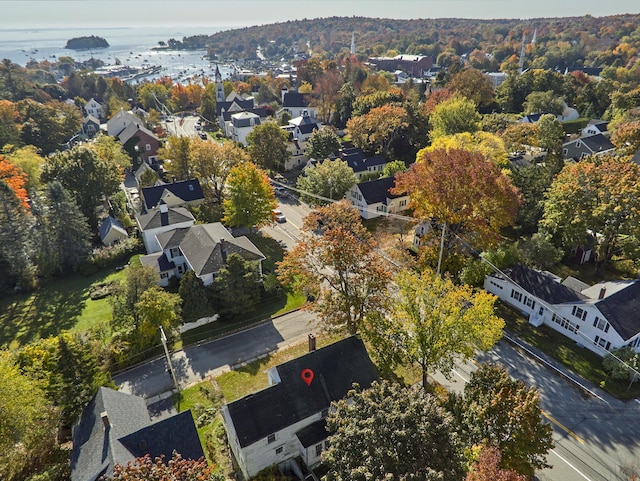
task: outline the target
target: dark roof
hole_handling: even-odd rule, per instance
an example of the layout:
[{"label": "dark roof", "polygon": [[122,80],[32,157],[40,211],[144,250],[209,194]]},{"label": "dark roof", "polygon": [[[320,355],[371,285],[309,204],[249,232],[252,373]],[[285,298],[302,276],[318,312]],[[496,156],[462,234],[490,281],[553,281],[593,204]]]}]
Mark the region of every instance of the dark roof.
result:
[{"label": "dark roof", "polygon": [[[550,304],[558,304],[568,302],[580,302],[589,298],[561,284],[549,275],[529,268],[523,265],[519,264],[509,269],[505,270],[506,275],[519,286],[534,296]],[[502,277],[500,274],[496,276]]]},{"label": "dark roof", "polygon": [[283,102],[283,107],[305,107],[309,105],[310,98],[310,94],[302,94],[296,91],[289,91],[284,93]]},{"label": "dark roof", "polygon": [[358,187],[367,204],[386,203],[386,200],[400,197],[400,195],[391,194],[390,189],[395,187],[395,177],[387,177],[379,179],[365,182],[357,184]]},{"label": "dark roof", "polygon": [[635,335],[640,331],[640,281],[634,281],[627,287],[597,302],[596,306],[614,328],[619,335],[626,341]]},{"label": "dark roof", "polygon": [[[186,459],[199,459],[203,454],[191,413],[187,411],[152,424],[150,419],[145,400],[136,396],[101,387],[89,404],[83,411],[73,430],[73,450],[71,456],[71,481],[94,481],[104,474],[111,475],[115,464],[125,465],[136,458],[149,453],[154,457],[164,454],[169,460],[174,449]],[[104,411],[108,415],[109,427],[105,430],[101,416]]]},{"label": "dark roof", "polygon": [[121,444],[136,457],[141,457],[148,453],[154,459],[163,455],[169,461],[174,450],[185,459],[199,460],[204,454],[197,432],[191,411],[187,410],[180,413],[150,425],[129,435],[119,439]]},{"label": "dark roof", "polygon": [[167,212],[163,213],[158,209],[153,209],[146,213],[142,214],[136,216],[141,229],[146,230],[180,223],[188,221],[195,221],[194,217],[187,209],[180,207],[168,208]]},{"label": "dark roof", "polygon": [[326,426],[326,419],[321,419],[298,431],[296,434],[303,447],[307,448],[320,442],[327,438],[328,434]]},{"label": "dark roof", "polygon": [[[244,397],[227,405],[241,447],[245,447],[267,436],[295,423],[327,409],[332,401],[343,399],[355,382],[367,389],[378,376],[361,339],[353,336],[288,362],[276,367],[281,382],[256,393]],[[308,386],[301,376],[304,369],[311,369],[315,375]]]},{"label": "dark roof", "polygon": [[533,114],[529,114],[522,118],[521,120],[524,122],[534,123],[538,121],[545,113],[537,113]]},{"label": "dark roof", "polygon": [[306,134],[314,132],[313,131],[318,129],[318,127],[316,123],[311,123],[313,124],[302,124],[298,126],[299,131],[303,134]]},{"label": "dark roof", "polygon": [[244,110],[251,111],[254,107],[254,98],[245,99],[237,96],[231,101],[216,102],[216,115],[219,116],[223,110],[228,112],[235,102],[237,108],[240,108],[233,113]]},{"label": "dark roof", "polygon": [[190,202],[205,199],[198,179],[191,179],[189,180],[181,181],[149,187],[143,187],[141,193],[144,200],[146,209],[150,209],[159,205],[165,190],[168,191],[185,202]]},{"label": "dark roof", "polygon": [[129,236],[126,230],[114,217],[108,216],[99,227],[99,235],[102,242],[113,228],[118,231],[125,236]]},{"label": "dark roof", "polygon": [[596,135],[585,137],[580,139],[591,151],[595,153],[602,152],[614,149],[615,147],[607,137],[602,134],[596,134]]},{"label": "dark roof", "polygon": [[333,153],[332,157],[337,157],[347,162],[348,166],[352,168],[355,173],[366,171],[370,167],[382,165],[386,164],[386,160],[381,155],[376,155],[372,157],[366,158],[363,151],[357,147],[351,148],[344,148]]},{"label": "dark roof", "polygon": [[[150,420],[144,399],[107,388],[101,387],[90,403],[83,411],[73,430],[73,449],[71,457],[71,481],[95,481],[103,474],[111,474],[115,463],[125,464],[135,458],[118,443],[112,441],[150,425]],[[104,430],[101,413],[106,411],[108,415],[110,426],[108,430]]]}]

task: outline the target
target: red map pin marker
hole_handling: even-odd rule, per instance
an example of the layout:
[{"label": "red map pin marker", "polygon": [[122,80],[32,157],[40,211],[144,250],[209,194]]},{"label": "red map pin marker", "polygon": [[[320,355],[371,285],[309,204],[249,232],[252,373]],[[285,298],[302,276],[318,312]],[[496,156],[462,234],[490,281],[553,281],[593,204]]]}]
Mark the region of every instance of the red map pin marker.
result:
[{"label": "red map pin marker", "polygon": [[313,379],[314,375],[314,374],[312,370],[307,368],[308,369],[305,369],[301,372],[301,376],[304,382],[305,382],[309,387]]}]

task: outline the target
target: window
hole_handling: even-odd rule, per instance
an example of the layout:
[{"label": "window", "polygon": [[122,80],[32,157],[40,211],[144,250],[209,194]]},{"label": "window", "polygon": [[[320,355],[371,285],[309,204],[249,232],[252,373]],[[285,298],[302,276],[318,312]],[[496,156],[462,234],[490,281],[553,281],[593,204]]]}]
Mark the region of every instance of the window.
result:
[{"label": "window", "polygon": [[269,444],[275,442],[276,438],[275,432],[274,434],[270,434],[267,438],[267,443]]},{"label": "window", "polygon": [[593,326],[600,330],[605,332],[606,333],[608,332],[610,325],[608,322],[603,319],[598,318],[597,316],[594,321]]},{"label": "window", "polygon": [[178,247],[173,247],[175,248],[170,248],[170,256],[173,258],[180,256],[180,251]]},{"label": "window", "polygon": [[151,145],[150,144],[146,144],[145,146],[145,150],[148,151],[152,150],[151,149]]},{"label": "window", "polygon": [[552,317],[552,321],[558,324],[565,329],[569,331],[577,334],[579,330],[579,325],[576,324],[569,321],[565,318],[557,315],[554,313]]},{"label": "window", "polygon": [[281,447],[276,448],[275,453],[278,455],[282,453],[283,451],[283,446],[279,446]]},{"label": "window", "polygon": [[566,157],[568,154],[568,149],[565,148],[561,151],[563,152],[563,156]]},{"label": "window", "polygon": [[519,292],[514,289],[512,289],[511,297],[519,302],[523,301],[522,300],[522,293]]},{"label": "window", "polygon": [[323,446],[321,442],[320,444],[316,445],[315,449],[316,455],[316,456],[320,456],[323,450]]},{"label": "window", "polygon": [[167,279],[169,276],[170,275],[166,272],[162,272],[161,274],[160,272],[160,279]]},{"label": "window", "polygon": [[185,270],[184,269],[183,265],[178,265],[177,268],[177,270],[179,274],[183,274]]},{"label": "window", "polygon": [[578,306],[573,306],[572,313],[572,315],[584,321],[585,320],[587,316],[587,312],[581,308],[577,307]]},{"label": "window", "polygon": [[581,141],[577,141],[576,143],[576,147],[579,148],[583,145],[582,144]]},{"label": "window", "polygon": [[530,307],[531,309],[535,309],[535,302],[533,299],[526,297],[525,298],[525,302],[526,306]]},{"label": "window", "polygon": [[405,207],[407,205],[407,201],[408,200],[404,199],[399,202],[400,207]]},{"label": "window", "polygon": [[489,283],[494,286],[502,290],[503,288],[503,286],[502,286],[491,280],[490,279]]},{"label": "window", "polygon": [[608,352],[611,346],[611,343],[605,339],[595,335],[594,344],[605,349],[606,349]]}]

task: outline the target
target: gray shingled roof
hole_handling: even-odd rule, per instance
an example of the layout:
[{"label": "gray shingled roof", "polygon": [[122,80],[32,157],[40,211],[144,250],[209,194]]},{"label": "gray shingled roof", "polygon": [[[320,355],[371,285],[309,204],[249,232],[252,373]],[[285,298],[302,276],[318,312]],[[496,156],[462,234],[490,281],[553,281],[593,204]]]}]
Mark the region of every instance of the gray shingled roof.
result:
[{"label": "gray shingled roof", "polygon": [[101,241],[105,241],[104,240],[112,229],[119,232],[125,236],[129,236],[126,230],[114,217],[108,216],[99,227],[99,234]]},{"label": "gray shingled roof", "polygon": [[595,153],[608,151],[616,148],[607,137],[602,134],[596,134],[596,135],[585,137],[580,139],[591,151]]},{"label": "gray shingled roof", "polygon": [[167,213],[163,213],[158,209],[153,209],[144,214],[137,215],[136,217],[142,230],[146,230],[190,221],[195,221],[195,219],[191,213],[185,208],[179,207],[169,208]]},{"label": "gray shingled roof", "polygon": [[[376,370],[370,359],[361,339],[353,336],[312,352],[276,367],[281,382],[265,389],[237,400],[227,405],[241,447],[245,447],[299,421],[307,418],[328,408],[332,401],[343,399],[352,387],[353,383],[357,383],[363,388],[368,388],[378,377]],[[309,386],[300,376],[304,369],[311,369],[315,375]]]},{"label": "gray shingled roof", "polygon": [[326,419],[322,419],[296,432],[296,434],[303,447],[307,448],[320,442],[327,438],[328,434],[326,426]]},{"label": "gray shingled roof", "polygon": [[597,302],[596,306],[621,337],[626,341],[640,332],[640,281],[636,281],[629,284],[629,286]]},{"label": "gray shingled roof", "polygon": [[[125,465],[137,457],[150,454],[154,457],[164,454],[169,460],[174,449],[187,459],[199,459],[203,454],[190,410],[152,424],[150,419],[145,400],[136,396],[101,387],[75,424],[73,431],[73,449],[71,457],[71,481],[95,481],[103,475],[111,475],[115,464]],[[108,415],[109,427],[105,429],[101,416],[104,411]]]},{"label": "gray shingled roof", "polygon": [[[523,265],[519,264],[511,268],[505,270],[505,274],[522,288],[536,297],[550,304],[557,304],[569,302],[580,302],[589,298],[557,282],[550,276],[529,268]],[[499,273],[496,277],[502,277]]]}]

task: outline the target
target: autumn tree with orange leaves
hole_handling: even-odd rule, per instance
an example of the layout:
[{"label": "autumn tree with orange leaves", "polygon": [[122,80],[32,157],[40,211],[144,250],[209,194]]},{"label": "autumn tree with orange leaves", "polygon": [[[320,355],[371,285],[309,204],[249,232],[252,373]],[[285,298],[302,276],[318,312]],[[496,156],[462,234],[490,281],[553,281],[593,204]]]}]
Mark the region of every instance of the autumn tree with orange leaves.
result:
[{"label": "autumn tree with orange leaves", "polygon": [[388,299],[387,286],[391,279],[389,270],[376,250],[376,243],[369,231],[362,225],[358,211],[346,201],[322,207],[305,218],[301,239],[294,249],[286,254],[284,260],[278,264],[279,278],[283,284],[291,286],[317,298],[310,308],[318,313],[323,322],[329,326],[345,326],[352,335],[365,329],[367,315],[385,310]]},{"label": "autumn tree with orange leaves", "polygon": [[398,106],[384,105],[384,106],[373,108],[366,114],[358,117],[354,117],[347,122],[347,129],[355,145],[365,151],[372,151],[379,154],[388,154],[391,144],[397,137],[403,129],[408,127],[408,118],[406,109]]},{"label": "autumn tree with orange leaves", "polygon": [[29,209],[28,196],[25,186],[27,181],[26,176],[19,168],[8,159],[0,155],[0,181],[4,181],[13,192],[23,207],[27,210]]},{"label": "autumn tree with orange leaves", "polygon": [[[414,211],[414,216],[424,220],[435,221],[440,225],[445,224],[445,250],[442,263],[446,267],[453,267],[454,257],[462,252],[462,238],[474,249],[482,251],[496,244],[500,239],[500,230],[513,224],[521,201],[518,191],[495,163],[486,159],[481,153],[454,148],[449,149],[421,150],[417,156],[417,160],[407,172],[397,174],[394,193],[406,193],[411,197],[410,206]],[[440,232],[432,231],[431,251],[435,250],[435,259],[439,250]],[[434,264],[432,256],[429,262]]]}]

